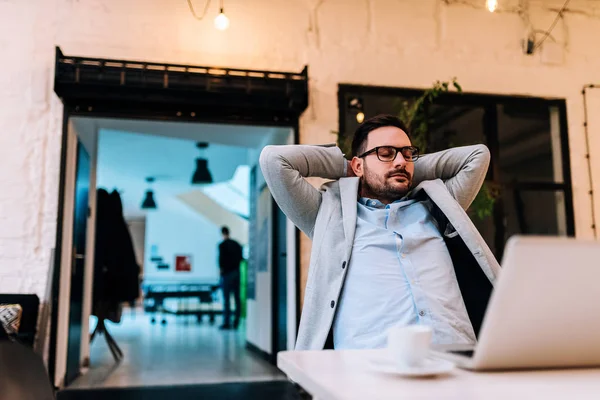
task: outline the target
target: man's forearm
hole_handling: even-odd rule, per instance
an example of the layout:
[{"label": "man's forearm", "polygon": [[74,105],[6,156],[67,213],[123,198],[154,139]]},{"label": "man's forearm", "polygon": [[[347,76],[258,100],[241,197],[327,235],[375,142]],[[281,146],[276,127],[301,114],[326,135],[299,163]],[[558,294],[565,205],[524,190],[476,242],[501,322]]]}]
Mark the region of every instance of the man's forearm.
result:
[{"label": "man's forearm", "polygon": [[440,179],[446,181],[453,178],[462,173],[468,173],[477,170],[481,170],[486,171],[489,164],[489,151],[485,145],[475,145],[471,146],[463,146],[421,156],[415,163],[415,168],[413,184],[416,185],[423,181],[428,180]]},{"label": "man's forearm", "polygon": [[321,199],[321,193],[307,182],[304,178],[311,177],[318,177],[328,179],[338,179],[343,176],[345,172],[344,167],[346,162],[340,149],[334,146],[287,145],[289,146],[268,146],[263,149],[260,158],[260,165],[267,184],[276,202],[290,220],[311,238]]},{"label": "man's forearm", "polygon": [[466,210],[475,198],[481,187],[486,175],[490,160],[490,155],[489,151],[485,145],[474,145],[454,148],[440,152],[429,154],[422,157],[415,162],[415,172],[413,182],[414,187],[424,180],[430,180],[439,179],[443,180],[450,193],[462,207]]},{"label": "man's forearm", "polygon": [[301,177],[316,177],[328,179],[338,179],[345,176],[346,170],[345,166],[346,162],[340,149],[334,145],[289,145],[285,146],[268,146],[264,148],[261,157],[261,167],[265,164],[262,159],[276,162],[281,167],[298,171]]}]

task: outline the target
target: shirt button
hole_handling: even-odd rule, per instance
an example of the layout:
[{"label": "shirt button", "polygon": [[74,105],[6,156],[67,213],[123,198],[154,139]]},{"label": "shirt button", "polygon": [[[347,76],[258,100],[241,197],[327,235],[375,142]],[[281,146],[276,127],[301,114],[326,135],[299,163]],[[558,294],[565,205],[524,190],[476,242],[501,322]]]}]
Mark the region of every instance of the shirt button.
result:
[{"label": "shirt button", "polygon": [[346,261],[345,260],[342,264],[342,269],[345,269],[346,265]]},{"label": "shirt button", "polygon": [[335,304],[335,301],[332,300],[330,304],[331,308],[334,308]]},{"label": "shirt button", "polygon": [[419,312],[419,316],[423,317],[425,315],[425,311],[422,310]]}]

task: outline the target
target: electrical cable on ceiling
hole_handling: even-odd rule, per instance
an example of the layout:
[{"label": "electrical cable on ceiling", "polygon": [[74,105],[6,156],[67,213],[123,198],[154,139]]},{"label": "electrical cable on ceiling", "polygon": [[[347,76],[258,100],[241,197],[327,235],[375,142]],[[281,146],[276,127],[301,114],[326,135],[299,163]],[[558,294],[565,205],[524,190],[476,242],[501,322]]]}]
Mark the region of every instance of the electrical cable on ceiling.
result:
[{"label": "electrical cable on ceiling", "polygon": [[[564,14],[568,12],[568,13],[581,15],[590,18],[600,19],[600,8],[595,7],[591,9],[567,9],[569,10],[561,8],[559,12],[556,7],[543,6],[543,2],[538,0],[536,9],[549,12],[558,12]],[[479,10],[486,10],[485,1],[481,0],[437,0],[449,6],[459,5],[468,7]],[[495,13],[516,14],[522,15],[524,10],[522,5],[518,6],[509,6],[511,5],[498,8]],[[587,1],[591,2],[594,0],[589,0]]]},{"label": "electrical cable on ceiling", "polygon": [[571,0],[566,0],[559,12],[558,12],[556,17],[549,29],[546,31],[544,36],[535,46],[533,50],[537,50],[544,42],[550,35],[552,31],[556,25],[558,21],[563,15],[563,14]]},{"label": "electrical cable on ceiling", "polygon": [[197,15],[192,4],[191,0],[187,0],[187,1],[190,11],[194,17],[195,18],[198,20],[202,20],[205,17],[211,2],[211,0],[207,0],[205,4],[205,6],[202,15],[200,16]]}]

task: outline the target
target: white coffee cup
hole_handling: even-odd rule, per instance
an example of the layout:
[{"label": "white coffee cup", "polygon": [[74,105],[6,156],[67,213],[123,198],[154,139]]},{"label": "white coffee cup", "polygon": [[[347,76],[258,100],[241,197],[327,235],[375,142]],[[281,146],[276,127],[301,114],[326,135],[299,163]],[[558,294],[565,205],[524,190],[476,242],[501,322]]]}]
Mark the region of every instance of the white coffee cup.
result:
[{"label": "white coffee cup", "polygon": [[427,357],[429,352],[432,334],[432,327],[421,325],[411,325],[407,326],[398,326],[390,328],[388,332],[388,349],[391,357],[398,367],[416,367],[421,366]]}]

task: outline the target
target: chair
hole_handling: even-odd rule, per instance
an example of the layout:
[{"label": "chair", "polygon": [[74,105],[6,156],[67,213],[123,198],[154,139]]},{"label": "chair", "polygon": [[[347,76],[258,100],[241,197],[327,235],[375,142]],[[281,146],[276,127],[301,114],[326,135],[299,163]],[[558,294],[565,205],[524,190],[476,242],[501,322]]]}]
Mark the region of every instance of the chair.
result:
[{"label": "chair", "polygon": [[40,301],[37,295],[33,294],[0,294],[0,306],[4,304],[17,304],[21,306],[22,310],[20,325],[18,332],[14,337],[19,342],[29,347],[33,348],[35,341],[37,330],[37,323],[40,304]]}]

